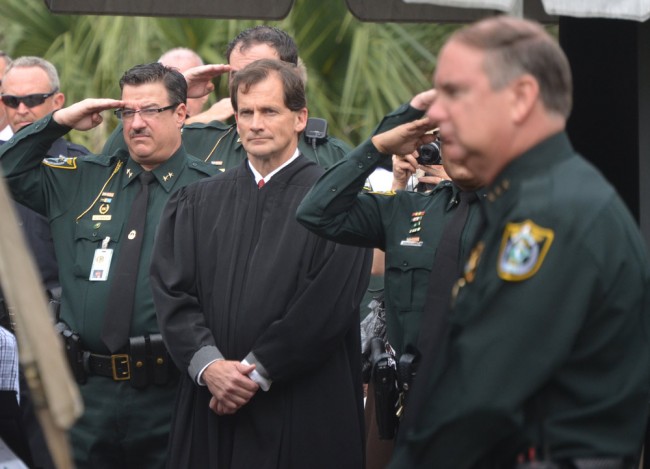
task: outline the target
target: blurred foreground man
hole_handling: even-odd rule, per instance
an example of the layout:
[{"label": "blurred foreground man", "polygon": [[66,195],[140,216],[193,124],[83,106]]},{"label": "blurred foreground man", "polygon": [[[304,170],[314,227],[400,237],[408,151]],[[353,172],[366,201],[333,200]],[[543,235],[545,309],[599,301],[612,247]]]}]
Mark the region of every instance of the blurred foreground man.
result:
[{"label": "blurred foreground man", "polygon": [[238,132],[249,157],[236,168],[181,190],[169,201],[162,218],[152,258],[152,286],[162,334],[176,364],[184,371],[172,431],[168,468],[363,468],[363,412],[359,341],[358,305],[367,284],[369,261],[366,251],[331,243],[307,231],[294,220],[297,206],[323,170],[300,153],[296,144],[308,118],[303,83],[293,66],[277,60],[259,60],[238,71],[230,85]]},{"label": "blurred foreground man", "polygon": [[445,341],[423,358],[398,438],[391,468],[493,468],[532,467],[541,460],[559,468],[632,468],[639,454],[646,421],[650,375],[648,339],[649,288],[648,257],[636,223],[614,189],[594,167],[574,152],[564,130],[571,107],[571,79],[568,61],[556,42],[536,23],[502,16],[487,19],[455,32],[441,51],[434,78],[438,95],[427,114],[440,128],[446,159],[465,165],[488,188],[484,227],[452,294]]}]

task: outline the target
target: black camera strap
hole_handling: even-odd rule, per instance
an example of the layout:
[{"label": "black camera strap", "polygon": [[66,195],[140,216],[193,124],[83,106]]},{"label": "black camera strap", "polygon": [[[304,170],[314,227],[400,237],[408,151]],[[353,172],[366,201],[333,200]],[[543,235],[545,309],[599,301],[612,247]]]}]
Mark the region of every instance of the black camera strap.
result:
[{"label": "black camera strap", "polygon": [[418,339],[418,349],[421,353],[440,342],[446,330],[446,314],[453,285],[458,279],[462,269],[461,261],[459,261],[461,236],[468,217],[470,204],[478,199],[476,193],[459,191],[457,205],[451,218],[446,224],[439,242],[430,274],[426,300],[420,324],[420,333]]},{"label": "black camera strap", "polygon": [[[446,224],[437,248],[430,275],[426,299],[420,323],[420,331],[418,339],[418,348],[421,358],[420,369],[428,370],[423,375],[429,376],[428,372],[443,342],[448,326],[447,318],[452,287],[458,279],[462,267],[459,259],[461,235],[468,217],[470,204],[479,199],[475,192],[458,191],[458,203],[451,218]],[[427,398],[425,384],[421,384],[412,390],[409,397],[409,405],[405,413],[404,424],[407,426],[415,414],[413,410],[425,405]]]}]

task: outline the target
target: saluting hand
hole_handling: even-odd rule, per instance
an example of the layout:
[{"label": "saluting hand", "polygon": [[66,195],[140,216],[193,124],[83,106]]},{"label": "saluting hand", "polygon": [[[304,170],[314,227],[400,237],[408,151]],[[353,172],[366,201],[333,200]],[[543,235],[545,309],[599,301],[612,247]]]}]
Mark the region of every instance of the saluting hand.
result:
[{"label": "saluting hand", "polygon": [[410,102],[410,106],[421,111],[427,111],[434,101],[436,97],[436,89],[431,89],[420,93],[413,97]]},{"label": "saluting hand", "polygon": [[435,135],[431,133],[426,133],[436,129],[432,121],[426,116],[423,118],[401,125],[372,137],[372,142],[379,152],[386,154],[406,155],[414,152],[420,146],[426,143],[430,143],[436,139]]},{"label": "saluting hand", "polygon": [[220,64],[211,64],[190,68],[183,73],[187,82],[188,87],[187,94],[187,98],[199,98],[206,95],[214,90],[214,85],[211,81],[212,79],[230,71],[230,65]]},{"label": "saluting hand", "polygon": [[111,99],[86,99],[68,107],[55,111],[52,118],[59,124],[78,130],[89,130],[99,125],[103,120],[100,113],[107,110],[120,108],[124,105],[123,101]]}]

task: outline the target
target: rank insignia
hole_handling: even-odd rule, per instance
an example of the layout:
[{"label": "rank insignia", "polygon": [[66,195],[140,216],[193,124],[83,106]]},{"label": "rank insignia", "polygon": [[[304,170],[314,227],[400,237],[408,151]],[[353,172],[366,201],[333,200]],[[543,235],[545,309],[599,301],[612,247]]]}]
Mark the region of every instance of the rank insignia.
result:
[{"label": "rank insignia", "polygon": [[472,250],[466,263],[464,269],[464,277],[468,283],[472,283],[475,277],[475,273],[485,246],[483,242],[479,242]]},{"label": "rank insignia", "polygon": [[126,172],[129,179],[133,176],[133,173],[131,169],[129,168],[127,168]]},{"label": "rank insignia", "polygon": [[554,231],[539,226],[530,220],[519,223],[510,223],[506,225],[501,244],[498,261],[498,276],[507,281],[521,281],[531,277],[539,270],[554,238]]},{"label": "rank insignia", "polygon": [[77,168],[76,161],[76,157],[66,157],[61,156],[54,158],[46,158],[43,160],[43,164],[49,167],[60,169],[64,169],[73,170]]},{"label": "rank insignia", "polygon": [[166,182],[174,176],[173,172],[169,172],[169,173],[163,176],[163,181]]}]

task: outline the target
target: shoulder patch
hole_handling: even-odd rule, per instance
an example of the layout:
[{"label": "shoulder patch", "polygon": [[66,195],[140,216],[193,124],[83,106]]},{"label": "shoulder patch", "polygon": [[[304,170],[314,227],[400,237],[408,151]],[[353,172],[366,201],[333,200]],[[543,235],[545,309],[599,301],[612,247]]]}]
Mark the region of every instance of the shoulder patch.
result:
[{"label": "shoulder patch", "polygon": [[77,169],[77,157],[68,157],[61,156],[57,157],[51,158],[46,158],[43,160],[43,164],[50,167],[57,169],[64,169],[73,170]]},{"label": "shoulder patch", "polygon": [[497,268],[499,277],[507,281],[521,281],[531,277],[539,270],[550,247],[554,238],[553,230],[541,227],[530,220],[519,223],[508,223],[504,231],[500,248]]}]

